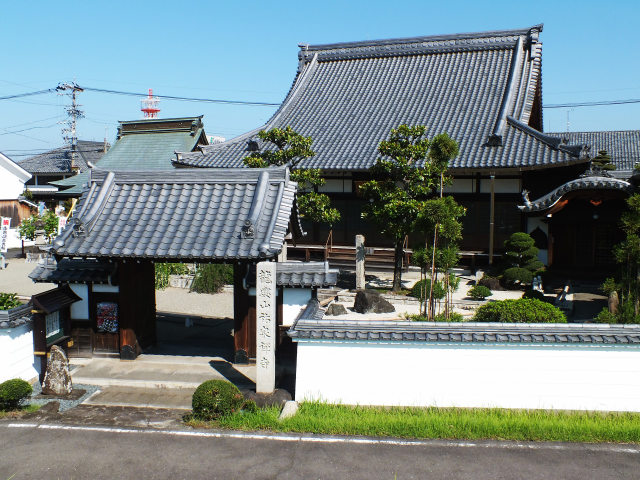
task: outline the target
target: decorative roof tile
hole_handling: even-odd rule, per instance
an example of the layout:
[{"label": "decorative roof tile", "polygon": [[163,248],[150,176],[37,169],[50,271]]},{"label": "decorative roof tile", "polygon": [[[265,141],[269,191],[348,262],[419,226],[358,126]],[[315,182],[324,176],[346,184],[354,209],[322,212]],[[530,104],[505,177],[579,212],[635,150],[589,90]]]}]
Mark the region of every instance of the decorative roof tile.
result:
[{"label": "decorative roof tile", "polygon": [[[286,262],[277,262],[276,267],[276,285],[284,287],[300,287],[304,288],[315,287],[325,287],[337,285],[339,269],[330,269],[327,262],[300,262],[288,261]],[[249,276],[249,286],[255,286],[255,269],[253,269]]]},{"label": "decorative roof tile", "polygon": [[231,169],[204,170],[200,169],[144,172],[134,171],[109,172],[93,168],[90,187],[82,196],[76,213],[67,227],[53,242],[53,251],[56,255],[98,258],[147,258],[151,259],[216,261],[270,258],[278,254],[282,248],[290,215],[294,217],[291,222],[297,235],[302,234],[295,206],[296,183],[290,181],[287,167],[243,170]]},{"label": "decorative roof tile", "polygon": [[320,308],[316,301],[311,301],[307,307],[287,333],[295,341],[300,341],[321,339],[332,341],[345,339],[369,341],[408,342],[431,343],[437,342],[458,343],[511,343],[594,344],[619,344],[640,345],[640,325],[559,324],[511,324],[489,323],[446,323],[375,320],[362,321],[352,320],[323,319],[324,309]]}]

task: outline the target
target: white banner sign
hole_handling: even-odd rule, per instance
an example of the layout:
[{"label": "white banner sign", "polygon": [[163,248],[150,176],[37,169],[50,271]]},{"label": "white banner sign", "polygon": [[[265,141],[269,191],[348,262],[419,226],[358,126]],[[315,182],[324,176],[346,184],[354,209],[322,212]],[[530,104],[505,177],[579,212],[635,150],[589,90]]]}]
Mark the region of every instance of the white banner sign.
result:
[{"label": "white banner sign", "polygon": [[8,238],[10,226],[11,218],[9,217],[1,217],[0,232],[0,252],[7,252],[8,248]]}]

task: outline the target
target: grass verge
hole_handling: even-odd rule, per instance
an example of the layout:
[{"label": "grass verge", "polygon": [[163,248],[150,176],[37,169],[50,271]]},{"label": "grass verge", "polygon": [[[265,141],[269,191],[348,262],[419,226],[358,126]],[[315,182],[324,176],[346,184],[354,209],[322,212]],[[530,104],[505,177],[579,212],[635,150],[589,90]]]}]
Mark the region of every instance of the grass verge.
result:
[{"label": "grass verge", "polygon": [[425,439],[480,439],[538,441],[640,443],[640,414],[627,413],[573,412],[561,411],[486,409],[367,407],[334,405],[317,402],[306,402],[301,404],[298,414],[283,421],[278,420],[280,410],[276,408],[261,409],[253,413],[243,412],[214,421],[206,422],[187,417],[186,423],[194,427],[235,429],[240,430],[262,430],[282,432],[311,432],[321,434],[380,436]]},{"label": "grass verge", "polygon": [[0,410],[0,419],[7,418],[19,418],[25,414],[34,412],[40,409],[42,405],[34,405],[31,404],[24,406],[17,410]]}]

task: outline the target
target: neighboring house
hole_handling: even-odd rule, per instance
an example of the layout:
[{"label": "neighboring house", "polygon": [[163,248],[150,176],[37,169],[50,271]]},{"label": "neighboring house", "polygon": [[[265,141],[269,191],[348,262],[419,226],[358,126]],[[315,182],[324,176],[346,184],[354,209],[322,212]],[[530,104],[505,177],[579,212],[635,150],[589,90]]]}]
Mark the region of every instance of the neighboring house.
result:
[{"label": "neighboring house", "polygon": [[21,221],[31,215],[31,206],[36,206],[25,200],[22,196],[25,189],[25,185],[31,177],[30,173],[26,171],[18,164],[13,161],[8,157],[0,152],[0,217],[7,217],[11,218],[8,242],[8,248],[17,248],[21,246],[20,236],[17,232],[17,228]]},{"label": "neighboring house", "polygon": [[84,141],[80,140],[77,145],[77,154],[72,162],[71,145],[66,145],[23,160],[19,162],[20,166],[31,174],[32,178],[27,183],[27,188],[36,200],[54,200],[58,187],[50,183],[70,177],[86,171],[91,165],[95,165],[106,152],[109,145],[105,142]]},{"label": "neighboring house", "polygon": [[[93,164],[104,170],[118,171],[127,170],[140,170],[148,171],[173,169],[172,160],[175,151],[191,151],[201,145],[208,145],[201,116],[195,117],[160,119],[149,119],[119,122],[118,133],[114,144],[103,157]],[[56,195],[60,198],[79,197],[83,191],[83,186],[89,182],[89,172],[85,171],[79,175],[59,181],[53,182],[60,190]]]},{"label": "neighboring house", "polygon": [[[322,188],[341,212],[342,219],[333,229],[333,243],[353,245],[355,234],[365,234],[369,246],[390,245],[390,241],[379,234],[375,225],[364,221],[361,216],[365,199],[358,195],[358,185],[370,178],[368,170],[376,161],[379,142],[388,138],[391,129],[403,124],[426,125],[428,137],[446,132],[460,144],[460,155],[449,164],[454,183],[445,190],[465,207],[463,249],[490,253],[499,250],[510,234],[517,231],[535,232],[544,254],[571,240],[555,242],[545,215],[518,209],[524,190],[532,192],[532,198],[538,198],[570,182],[589,170],[590,159],[597,154],[599,133],[567,137],[542,133],[543,123],[541,67],[542,63],[541,24],[527,29],[318,45],[302,45],[298,55],[299,65],[296,78],[281,107],[265,125],[231,140],[178,154],[173,164],[180,167],[240,167],[245,157],[265,146],[257,135],[259,130],[290,126],[299,133],[312,138],[315,156],[300,163],[301,167],[321,168],[327,184]],[[607,214],[598,215],[599,224],[614,231],[615,215],[632,185],[622,179],[611,182],[596,180],[593,188],[580,190],[579,196],[600,196],[603,187],[608,193],[596,207]],[[611,263],[611,257],[594,254],[611,249],[615,236],[599,236],[591,246],[592,254],[580,258],[580,264],[589,267]],[[325,245],[329,228],[306,226],[313,242]],[[637,154],[640,148],[637,144],[632,149]],[[632,161],[626,157],[619,162],[628,163]]]}]

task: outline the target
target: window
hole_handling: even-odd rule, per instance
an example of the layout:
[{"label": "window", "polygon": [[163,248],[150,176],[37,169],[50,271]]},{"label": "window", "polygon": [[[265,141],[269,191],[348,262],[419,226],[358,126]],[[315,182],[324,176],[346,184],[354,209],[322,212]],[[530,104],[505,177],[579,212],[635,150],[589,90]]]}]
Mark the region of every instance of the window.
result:
[{"label": "window", "polygon": [[48,339],[60,333],[61,330],[60,325],[60,313],[61,312],[57,311],[46,315],[45,320],[46,337]]}]

